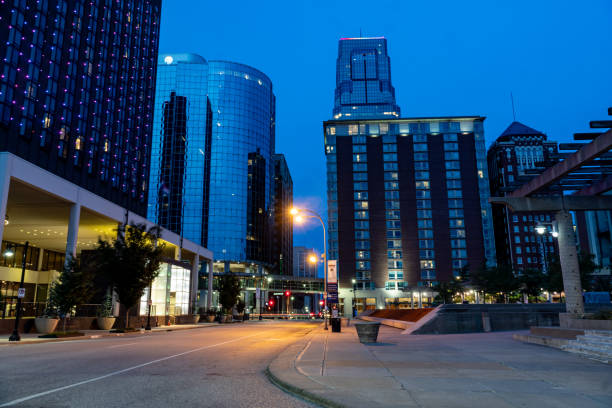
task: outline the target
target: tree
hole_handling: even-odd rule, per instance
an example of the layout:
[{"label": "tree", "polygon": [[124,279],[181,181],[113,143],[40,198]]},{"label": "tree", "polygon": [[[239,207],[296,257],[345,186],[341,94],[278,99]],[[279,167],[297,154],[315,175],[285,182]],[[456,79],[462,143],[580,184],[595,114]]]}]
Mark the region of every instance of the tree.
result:
[{"label": "tree", "polygon": [[226,314],[229,314],[231,310],[236,304],[238,300],[241,291],[241,287],[239,279],[235,276],[231,274],[225,274],[221,279],[219,283],[219,301],[225,310]]},{"label": "tree", "polygon": [[433,288],[434,291],[438,292],[437,298],[445,304],[448,303],[453,303],[453,298],[457,292],[463,292],[463,287],[460,283],[454,280],[447,282],[440,282],[436,284]]},{"label": "tree", "polygon": [[91,264],[81,262],[77,259],[73,258],[68,258],[64,269],[61,273],[58,279],[51,287],[49,293],[49,309],[54,310],[59,316],[63,318],[63,324],[65,328],[66,315],[72,311],[77,305],[86,303],[91,299],[93,292],[93,269]]},{"label": "tree", "polygon": [[593,283],[591,289],[592,291],[601,292],[611,292],[612,290],[612,282],[608,276],[596,276],[593,281]]},{"label": "tree", "polygon": [[111,243],[99,240],[98,245],[92,257],[95,261],[99,271],[106,276],[118,296],[119,300],[125,308],[126,318],[125,327],[128,328],[129,310],[138,303],[147,288],[159,273],[159,267],[163,259],[163,252],[164,246],[157,244],[161,231],[160,227],[156,226],[149,229],[143,224],[131,224],[129,228],[120,228],[116,239]]},{"label": "tree", "polygon": [[527,269],[519,276],[520,288],[522,293],[526,294],[528,296],[538,296],[543,288],[546,277],[542,271],[538,269]]},{"label": "tree", "polygon": [[507,294],[518,289],[519,283],[509,265],[499,265],[492,267],[487,267],[484,264],[482,267],[472,273],[471,278],[472,284],[481,291],[498,298],[500,293]]}]

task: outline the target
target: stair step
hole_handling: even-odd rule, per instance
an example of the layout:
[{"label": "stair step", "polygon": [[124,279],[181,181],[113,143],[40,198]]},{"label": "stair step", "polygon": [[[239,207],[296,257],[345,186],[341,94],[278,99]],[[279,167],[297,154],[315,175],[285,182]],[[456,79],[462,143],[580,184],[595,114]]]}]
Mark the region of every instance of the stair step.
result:
[{"label": "stair step", "polygon": [[600,348],[586,345],[582,344],[569,344],[562,349],[567,351],[576,353],[598,355],[596,356],[604,357],[608,359],[612,359],[612,350],[601,350]]},{"label": "stair step", "polygon": [[590,343],[599,344],[603,346],[607,346],[612,347],[612,338],[608,338],[600,336],[578,336],[576,340],[574,340],[574,341],[586,343]]},{"label": "stair step", "polygon": [[605,337],[612,338],[612,331],[602,330],[585,330],[585,335],[595,335]]}]

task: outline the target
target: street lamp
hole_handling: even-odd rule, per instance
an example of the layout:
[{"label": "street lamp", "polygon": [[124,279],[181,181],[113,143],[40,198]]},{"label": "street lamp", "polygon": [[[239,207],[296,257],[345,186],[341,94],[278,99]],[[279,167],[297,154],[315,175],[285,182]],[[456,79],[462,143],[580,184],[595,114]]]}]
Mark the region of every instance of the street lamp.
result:
[{"label": "street lamp", "polygon": [[[324,248],[322,256],[324,257],[324,290],[325,294],[324,299],[324,312],[328,311],[327,310],[327,262],[326,239],[326,227],[324,222],[322,218],[315,212],[311,210],[302,208],[292,207],[289,212],[294,218],[296,222],[301,223],[304,218],[317,218],[320,222],[322,226],[323,230],[323,248]],[[327,318],[325,315],[324,320],[325,324],[323,329],[328,330],[328,325]],[[308,214],[303,216],[303,213]]]},{"label": "street lamp", "polygon": [[[22,270],[20,284],[18,292],[17,306],[15,324],[14,329],[10,337],[9,336],[9,341],[20,341],[20,336],[18,331],[21,314],[21,300],[25,295],[24,283],[26,260],[27,252],[30,242],[26,241],[23,249],[22,264]],[[4,254],[4,255],[8,257],[12,257],[15,253],[13,249],[7,249]]]}]

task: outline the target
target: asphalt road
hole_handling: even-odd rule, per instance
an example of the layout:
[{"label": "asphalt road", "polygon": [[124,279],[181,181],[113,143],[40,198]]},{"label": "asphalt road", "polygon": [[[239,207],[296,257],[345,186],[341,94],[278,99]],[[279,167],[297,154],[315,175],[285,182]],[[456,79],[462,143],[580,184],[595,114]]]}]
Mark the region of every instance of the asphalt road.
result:
[{"label": "asphalt road", "polygon": [[263,321],[161,333],[39,344],[0,347],[0,406],[57,408],[62,407],[245,407],[287,408],[312,406],[281,391],[268,381],[263,371],[279,352],[315,327],[313,323],[295,321],[283,322]]}]

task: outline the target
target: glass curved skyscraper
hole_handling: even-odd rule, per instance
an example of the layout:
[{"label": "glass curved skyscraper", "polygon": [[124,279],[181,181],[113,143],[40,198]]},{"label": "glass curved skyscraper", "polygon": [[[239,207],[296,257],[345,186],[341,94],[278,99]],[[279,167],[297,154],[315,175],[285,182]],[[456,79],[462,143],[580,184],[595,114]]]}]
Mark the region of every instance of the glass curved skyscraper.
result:
[{"label": "glass curved skyscraper", "polygon": [[246,65],[224,61],[209,61],[208,80],[208,94],[212,109],[211,185],[208,247],[215,253],[215,258],[227,261],[268,261],[269,249],[266,238],[269,231],[273,166],[272,156],[274,152],[275,100],[270,79],[263,73]]},{"label": "glass curved skyscraper", "polygon": [[215,265],[217,270],[256,273],[260,265],[268,271],[278,257],[272,254],[271,244],[274,224],[273,204],[274,194],[275,97],[270,79],[260,71],[243,64],[225,61],[207,61],[196,54],[160,54],[159,59],[155,108],[153,151],[149,199],[149,218],[189,239],[203,244],[213,251],[215,259],[224,263]]}]

